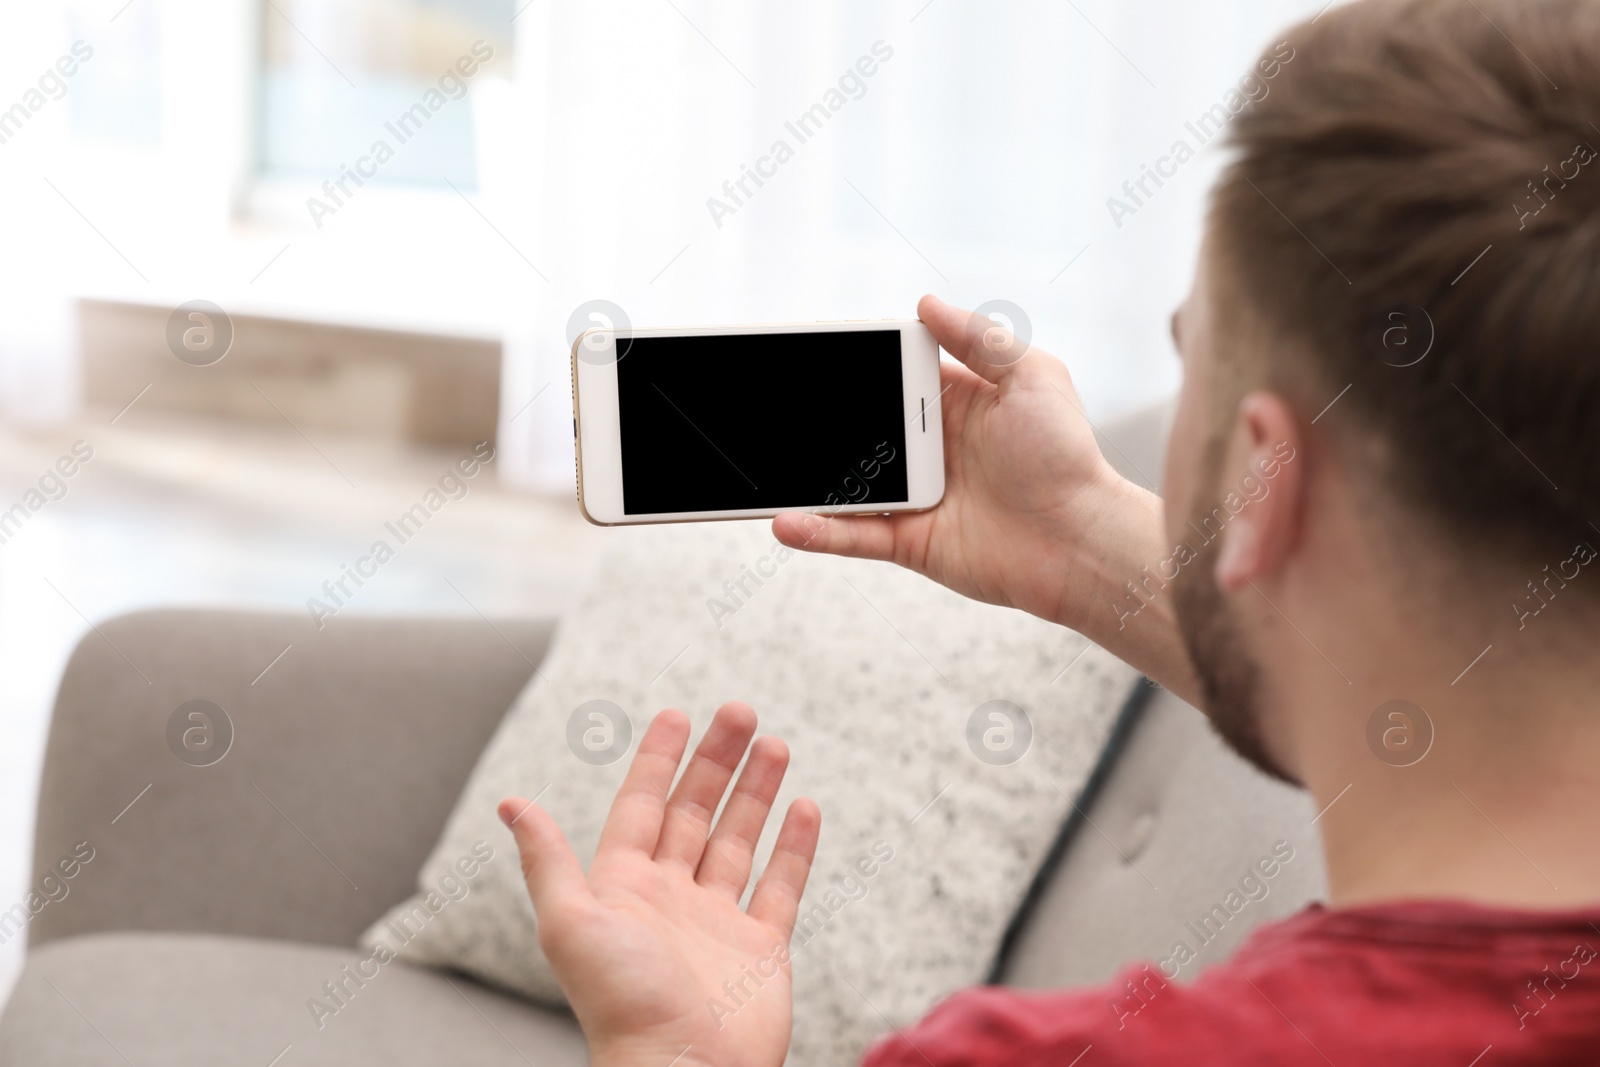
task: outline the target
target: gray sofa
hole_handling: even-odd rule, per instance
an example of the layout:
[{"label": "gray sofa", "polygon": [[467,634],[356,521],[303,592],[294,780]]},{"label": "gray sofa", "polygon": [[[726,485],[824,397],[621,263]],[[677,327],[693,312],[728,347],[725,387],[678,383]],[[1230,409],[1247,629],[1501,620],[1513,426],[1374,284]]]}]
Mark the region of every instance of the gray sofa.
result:
[{"label": "gray sofa", "polygon": [[[442,1063],[567,1065],[586,1063],[584,1043],[570,1016],[496,993],[464,977],[392,964],[349,996],[349,1005],[318,1030],[306,1003],[362,956],[354,941],[367,925],[407,895],[480,751],[546,648],[553,621],[341,619],[311,640],[301,616],[165,609],[114,619],[84,637],[61,681],[43,772],[35,850],[35,885],[52,872],[68,892],[31,917],[27,965],[0,1021],[0,1065],[430,1065]],[[1321,896],[1324,876],[1309,801],[1256,772],[1222,749],[1199,714],[1165,691],[1151,688],[1126,708],[1115,738],[994,966],[997,982],[1041,989],[1103,980],[1129,959],[1166,957],[1179,939],[1200,951],[1180,979],[1227,955],[1251,927]],[[227,708],[236,733],[227,757],[207,768],[188,765],[169,752],[165,731],[173,708],[200,697]],[[1153,413],[1112,430],[1111,456],[1126,469],[1158,476],[1160,414]],[[1219,908],[1226,894],[1282,840],[1295,856],[1240,909]],[[95,851],[64,881],[59,866],[83,841]],[[258,679],[262,668],[292,642],[296,649]]]}]

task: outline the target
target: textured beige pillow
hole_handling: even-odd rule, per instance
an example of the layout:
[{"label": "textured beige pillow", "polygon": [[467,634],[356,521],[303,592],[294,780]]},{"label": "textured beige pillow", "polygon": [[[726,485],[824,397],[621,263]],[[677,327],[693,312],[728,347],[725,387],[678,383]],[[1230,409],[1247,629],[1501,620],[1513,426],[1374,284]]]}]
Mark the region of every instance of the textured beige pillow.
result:
[{"label": "textured beige pillow", "polygon": [[[792,748],[791,770],[777,804],[805,794],[816,799],[823,812],[822,839],[794,939],[796,1015],[791,1065],[851,1063],[886,1023],[909,1024],[947,993],[983,980],[1011,918],[1091,771],[1136,677],[1131,669],[1080,636],[1017,611],[974,603],[891,565],[794,553],[775,544],[765,522],[632,529],[621,533],[588,594],[563,622],[550,652],[483,754],[418,882],[433,887],[479,839],[515,854],[494,807],[508,793],[540,798],[587,863],[633,744],[654,711],[673,705],[690,713],[698,737],[720,702],[740,698],[758,710],[762,731],[781,735]],[[473,893],[398,933],[423,896],[398,908],[365,935],[410,962],[455,968],[538,1000],[560,1003],[563,997],[537,945],[534,918],[515,861],[485,865]],[[706,990],[708,1012],[731,1007],[723,990]],[[779,821],[774,818],[758,855],[764,860]]]}]

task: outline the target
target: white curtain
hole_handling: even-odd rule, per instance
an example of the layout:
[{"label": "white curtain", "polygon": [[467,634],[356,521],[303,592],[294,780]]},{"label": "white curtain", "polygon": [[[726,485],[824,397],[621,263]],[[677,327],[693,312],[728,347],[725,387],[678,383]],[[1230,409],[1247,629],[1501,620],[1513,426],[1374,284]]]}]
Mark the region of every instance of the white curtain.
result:
[{"label": "white curtain", "polygon": [[[1281,28],[1324,7],[1313,0],[1019,0],[991,5],[945,0],[884,4],[739,5],[693,0],[532,0],[517,19],[519,78],[507,97],[481,109],[485,146],[520,145],[484,162],[485,202],[521,236],[521,249],[548,280],[529,274],[525,301],[510,309],[502,426],[504,470],[526,484],[567,492],[572,485],[568,360],[563,332],[572,309],[596,297],[620,305],[636,325],[910,316],[923,291],[971,306],[1001,298],[1025,310],[1036,343],[1068,360],[1096,420],[1159,398],[1174,389],[1178,373],[1166,336],[1166,315],[1188,286],[1208,187],[1220,158],[1214,143],[1116,223],[1106,203],[1183,138],[1199,145],[1184,125],[1225,100]],[[787,126],[818,103],[836,107],[816,131]],[[759,187],[741,174],[759,164],[769,175]],[[762,162],[781,140],[794,154]],[[714,196],[733,212],[707,207]]]}]

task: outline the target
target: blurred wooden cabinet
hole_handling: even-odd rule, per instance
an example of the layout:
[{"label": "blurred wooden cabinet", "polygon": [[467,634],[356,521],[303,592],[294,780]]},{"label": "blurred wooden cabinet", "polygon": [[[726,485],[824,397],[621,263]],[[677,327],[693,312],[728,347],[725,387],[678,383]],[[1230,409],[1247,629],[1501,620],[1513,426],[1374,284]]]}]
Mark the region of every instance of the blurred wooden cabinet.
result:
[{"label": "blurred wooden cabinet", "polygon": [[139,405],[192,414],[293,424],[416,444],[449,445],[494,441],[498,419],[501,344],[497,340],[399,332],[243,315],[230,316],[233,335],[227,354],[215,363],[198,367],[177,357],[168,341],[172,308],[89,300],[79,302],[79,325],[84,364],[84,392],[87,403],[118,409],[145,390]]}]

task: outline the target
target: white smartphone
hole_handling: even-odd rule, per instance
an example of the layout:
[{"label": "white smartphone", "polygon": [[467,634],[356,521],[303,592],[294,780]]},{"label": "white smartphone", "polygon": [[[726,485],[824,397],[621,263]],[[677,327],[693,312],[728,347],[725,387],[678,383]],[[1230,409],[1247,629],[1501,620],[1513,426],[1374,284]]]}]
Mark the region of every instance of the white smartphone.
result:
[{"label": "white smartphone", "polygon": [[925,326],[915,319],[666,329],[593,329],[577,337],[572,352],[578,495],[582,513],[592,524],[615,525],[768,517],[787,510],[846,513],[912,511],[934,507],[944,493],[939,347]]}]

